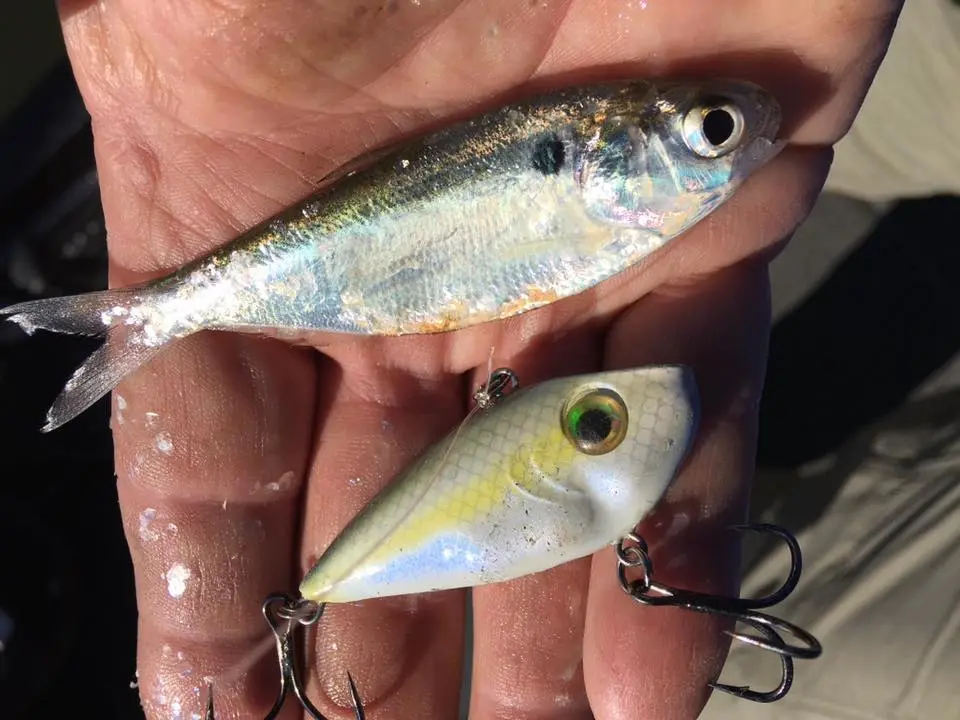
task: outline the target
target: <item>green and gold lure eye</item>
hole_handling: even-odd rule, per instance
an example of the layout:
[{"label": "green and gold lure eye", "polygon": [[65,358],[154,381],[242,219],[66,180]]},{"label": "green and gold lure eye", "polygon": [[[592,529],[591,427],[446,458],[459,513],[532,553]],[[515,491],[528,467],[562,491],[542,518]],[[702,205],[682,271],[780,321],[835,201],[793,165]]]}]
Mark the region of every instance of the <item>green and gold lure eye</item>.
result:
[{"label": "green and gold lure eye", "polygon": [[601,455],[611,452],[622,442],[626,434],[628,419],[627,408],[622,398],[615,392],[607,388],[596,388],[575,397],[563,410],[562,425],[565,435],[578,451],[590,455]]}]

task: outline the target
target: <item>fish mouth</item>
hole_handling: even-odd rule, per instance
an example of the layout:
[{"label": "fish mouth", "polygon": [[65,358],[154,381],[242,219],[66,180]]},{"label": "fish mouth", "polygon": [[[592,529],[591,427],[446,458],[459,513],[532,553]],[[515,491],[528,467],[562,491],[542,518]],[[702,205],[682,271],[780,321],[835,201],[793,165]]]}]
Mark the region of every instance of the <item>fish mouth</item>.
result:
[{"label": "fish mouth", "polygon": [[765,104],[763,117],[759,121],[756,131],[756,138],[764,138],[772,143],[776,142],[782,121],[782,112],[779,104],[772,100]]},{"label": "fish mouth", "polygon": [[737,173],[742,179],[755,172],[775,158],[787,146],[787,141],[782,139],[778,140],[772,140],[762,136],[754,139],[747,144],[737,161]]},{"label": "fish mouth", "polygon": [[782,112],[777,102],[766,102],[761,105],[762,109],[762,115],[754,120],[753,129],[741,152],[737,162],[737,174],[742,178],[756,171],[776,157],[787,146],[787,140],[777,138],[782,122]]}]

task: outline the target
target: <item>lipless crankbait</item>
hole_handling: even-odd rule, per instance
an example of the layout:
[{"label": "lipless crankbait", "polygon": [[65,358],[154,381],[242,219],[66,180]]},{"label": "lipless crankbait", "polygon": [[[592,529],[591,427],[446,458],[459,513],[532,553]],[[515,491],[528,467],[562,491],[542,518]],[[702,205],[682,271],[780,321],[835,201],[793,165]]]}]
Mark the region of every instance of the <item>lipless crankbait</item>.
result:
[{"label": "lipless crankbait", "polygon": [[341,602],[495,583],[542,571],[591,554],[627,535],[660,500],[672,481],[695,436],[698,418],[697,391],[692,374],[682,366],[661,366],[555,379],[510,393],[485,412],[474,415],[464,427],[433,446],[377,496],[342,532],[307,574],[299,589],[304,598],[318,603]]},{"label": "lipless crankbait", "polygon": [[38,329],[105,337],[105,342],[73,375],[47,414],[47,431],[77,416],[172,341],[204,329],[301,335],[322,332],[398,335],[448,331],[514,315],[581,292],[639,262],[724,203],[747,177],[778,152],[779,106],[766,91],[742,81],[708,81],[696,83],[632,81],[583,87],[534,97],[399,146],[364,156],[331,176],[313,196],[247,232],[228,245],[162,279],[135,287],[19,303],[0,311],[28,332]]},{"label": "lipless crankbait", "polygon": [[[729,632],[735,638],[774,653],[782,660],[782,679],[777,688],[764,692],[713,682],[712,688],[764,704],[781,699],[792,685],[794,658],[814,658],[822,654],[818,640],[799,627],[756,610],[773,606],[791,594],[799,581],[802,560],[797,540],[787,531],[774,525],[752,525],[735,528],[774,534],[786,543],[792,556],[788,580],[772,594],[760,599],[731,598],[672,588],[657,581],[646,541],[633,530],[665,494],[693,443],[698,423],[698,392],[692,373],[683,366],[659,366],[555,379],[517,392],[513,371],[499,369],[476,395],[477,407],[466,423],[424,453],[373,500],[338,536],[302,581],[299,598],[277,593],[266,600],[262,610],[276,637],[282,679],[281,692],[268,718],[276,718],[287,694],[294,693],[310,718],[324,718],[302,691],[292,643],[298,629],[319,621],[326,604],[491,584],[546,570],[614,545],[616,553],[615,570],[623,591],[642,605],[680,607],[745,623],[760,635]],[[356,719],[365,717],[359,692],[348,673],[347,680]],[[800,639],[798,646],[786,643],[784,632]],[[215,718],[210,694],[207,719]]]}]

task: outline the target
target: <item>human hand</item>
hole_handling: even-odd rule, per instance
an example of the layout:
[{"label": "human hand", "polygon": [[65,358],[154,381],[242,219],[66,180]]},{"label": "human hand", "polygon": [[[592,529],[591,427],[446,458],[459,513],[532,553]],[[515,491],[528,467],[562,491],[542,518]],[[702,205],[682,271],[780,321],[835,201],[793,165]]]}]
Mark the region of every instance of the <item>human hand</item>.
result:
[{"label": "human hand", "polygon": [[[900,4],[894,0],[807,4],[633,0],[401,0],[357,2],[61,0],[65,39],[93,124],[110,248],[112,285],[124,285],[162,274],[208,251],[306,194],[325,173],[359,152],[532,80],[565,84],[615,75],[726,75],[759,81],[782,100],[790,148],[743,187],[733,201],[647,262],[588,293],[512,319],[447,335],[398,338],[331,338],[321,354],[260,338],[206,332],[176,343],[117,389],[113,417],[119,494],[138,585],[140,690],[148,718],[200,713],[204,676],[215,677],[219,717],[260,717],[276,693],[276,670],[269,653],[247,674],[243,662],[266,633],[259,605],[270,591],[291,589],[345,523],[403,466],[462,418],[470,391],[484,379],[490,350],[528,385],[551,376],[656,362],[685,362],[697,373],[703,404],[702,434],[661,513],[641,526],[664,582],[711,592],[737,591],[737,541],[721,528],[743,518],[747,503],[770,318],[766,266],[777,245],[806,215],[827,172],[831,145],[847,130],[882,55]],[[474,592],[475,633],[471,718],[692,718],[698,714],[728,646],[717,621],[677,610],[638,607],[617,585],[613,550],[548,572]],[[463,654],[464,592],[452,592],[329,608],[319,626],[309,692],[325,714],[350,717],[344,670],[354,675],[371,718],[452,717],[457,712]]]}]

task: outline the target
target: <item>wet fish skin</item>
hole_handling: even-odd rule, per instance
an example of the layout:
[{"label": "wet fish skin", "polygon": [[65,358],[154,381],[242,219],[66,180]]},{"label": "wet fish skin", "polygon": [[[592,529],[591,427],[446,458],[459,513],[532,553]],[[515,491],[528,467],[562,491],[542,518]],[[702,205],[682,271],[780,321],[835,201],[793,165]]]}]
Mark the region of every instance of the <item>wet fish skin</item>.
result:
[{"label": "wet fish skin", "polygon": [[[394,335],[445,332],[512,316],[587,290],[640,261],[724,203],[749,174],[778,152],[779,105],[767,92],[747,82],[714,80],[699,82],[619,82],[562,90],[516,103],[354,162],[350,171],[336,173],[311,197],[167,277],[141,286],[23,303],[0,310],[24,329],[104,335],[107,342],[78,369],[48,413],[47,431],[72,419],[173,340],[206,329],[297,334],[324,332]],[[704,110],[721,104],[734,115],[742,132],[724,153],[704,155]]]},{"label": "wet fish skin", "polygon": [[[318,602],[343,602],[496,583],[544,570],[590,555],[620,539],[635,527],[667,491],[693,444],[699,421],[699,397],[693,373],[687,367],[673,365],[613,371],[550,380],[515,392],[429,449],[387,487],[343,530],[304,578],[299,589],[303,597]],[[598,389],[615,392],[628,410],[621,443],[604,454],[587,454],[578,450],[564,430],[569,408]]]}]

